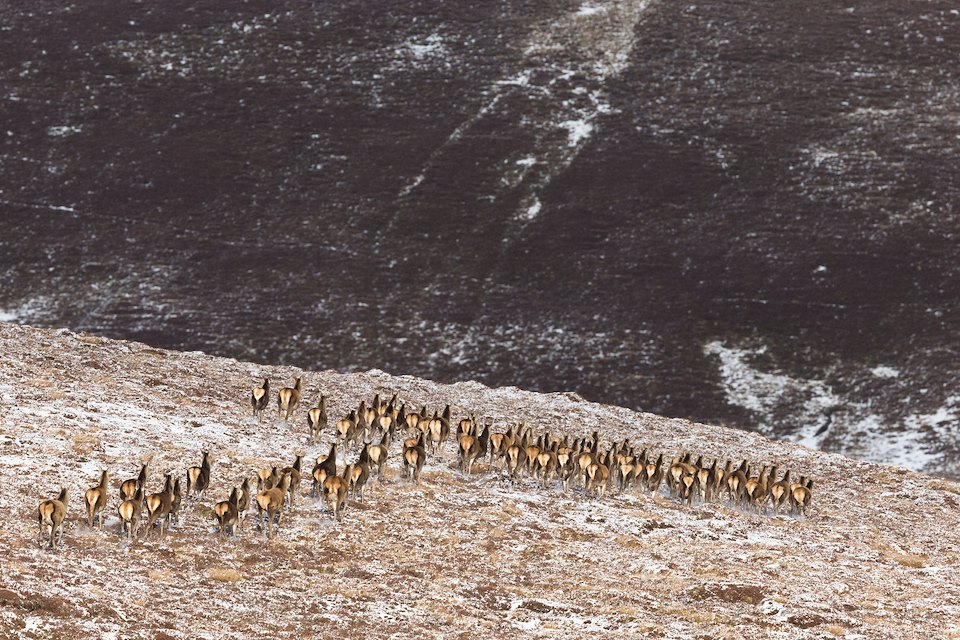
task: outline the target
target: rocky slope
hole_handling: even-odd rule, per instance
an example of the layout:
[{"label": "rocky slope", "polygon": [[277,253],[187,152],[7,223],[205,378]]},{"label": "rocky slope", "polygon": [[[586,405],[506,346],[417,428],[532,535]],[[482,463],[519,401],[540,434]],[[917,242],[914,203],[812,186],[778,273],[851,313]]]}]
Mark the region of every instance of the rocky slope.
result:
[{"label": "rocky slope", "polygon": [[[142,344],[1,323],[0,396],[5,407],[0,424],[0,518],[4,560],[0,568],[0,636],[14,638],[199,638],[297,637],[443,638],[491,636],[579,638],[638,636],[654,638],[904,638],[959,637],[960,590],[954,577],[959,560],[960,486],[905,470],[861,462],[744,432],[590,403],[573,394],[540,394],[467,382],[447,385],[375,371],[351,374],[293,369],[151,348]],[[309,460],[328,445],[308,447],[303,408],[289,425],[271,415],[261,427],[248,413],[246,396],[260,375],[279,383],[305,372],[307,402],[321,391],[331,397],[333,418],[374,393],[397,393],[407,402],[491,416],[498,428],[520,419],[540,428],[580,435],[599,428],[607,439],[628,437],[670,455],[679,450],[772,463],[814,476],[818,485],[808,517],[753,515],[716,502],[683,507],[667,495],[614,494],[599,500],[538,488],[531,479],[512,485],[484,463],[466,478],[455,469],[451,445],[444,460],[430,458],[419,486],[401,480],[395,451],[383,483],[372,483],[363,504],[350,504],[341,525],[318,502],[306,497],[283,520],[272,542],[249,526],[232,539],[217,539],[208,510],[244,475],[305,450]],[[117,534],[115,484],[152,455],[150,488],[157,487],[162,473],[197,464],[201,448],[213,451],[212,485],[202,505],[184,503],[181,524],[165,536],[125,543]],[[35,509],[40,500],[52,496],[63,483],[73,492],[63,547],[55,553],[38,547]],[[104,531],[89,529],[81,520],[79,495],[105,467],[114,473]]]},{"label": "rocky slope", "polygon": [[951,2],[852,1],[671,3],[658,0],[519,0],[465,3],[413,2],[211,0],[150,3],[0,2],[0,214],[13,232],[0,235],[0,317],[248,359],[342,370],[380,369],[446,381],[471,380],[551,391],[571,389],[592,400],[753,429],[863,458],[956,476],[960,457],[958,436],[958,175],[960,15]]}]

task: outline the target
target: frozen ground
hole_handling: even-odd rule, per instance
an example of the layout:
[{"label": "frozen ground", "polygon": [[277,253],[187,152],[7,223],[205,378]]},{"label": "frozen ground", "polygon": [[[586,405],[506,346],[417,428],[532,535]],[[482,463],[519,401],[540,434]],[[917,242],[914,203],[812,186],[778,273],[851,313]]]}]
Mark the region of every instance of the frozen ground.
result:
[{"label": "frozen ground", "polygon": [[[593,401],[739,427],[950,477],[960,474],[957,407],[960,300],[960,119],[960,13],[950,0],[667,3],[662,0],[522,0],[385,2],[382,7],[355,0],[176,0],[140,3],[0,0],[0,217],[12,232],[0,235],[0,318],[263,362],[351,372],[374,368],[444,381],[472,380],[550,392],[571,390]],[[828,430],[818,434],[827,402],[839,407]],[[720,353],[740,359],[742,379],[734,379]]]},{"label": "frozen ground", "polygon": [[[275,638],[346,637],[395,638],[524,637],[775,638],[959,638],[960,486],[897,468],[856,461],[734,429],[703,425],[586,402],[575,394],[541,394],[468,382],[446,385],[374,370],[355,374],[309,371],[164,350],[64,331],[0,324],[0,463],[3,562],[0,566],[0,636],[12,638]],[[483,463],[467,478],[454,469],[454,449],[448,445],[445,461],[430,459],[419,487],[400,480],[396,451],[384,482],[370,484],[364,504],[351,504],[339,526],[319,503],[307,497],[281,521],[277,538],[269,542],[249,526],[230,540],[215,537],[208,511],[242,476],[305,451],[309,460],[327,445],[307,447],[304,408],[286,425],[271,412],[262,427],[247,413],[246,396],[262,375],[278,385],[304,372],[307,405],[322,391],[332,401],[331,419],[378,391],[433,408],[450,403],[457,418],[471,412],[492,417],[498,429],[518,419],[555,433],[585,434],[598,428],[606,439],[628,437],[670,455],[681,450],[781,465],[816,478],[815,496],[807,518],[748,514],[719,503],[683,507],[666,495],[612,494],[600,501],[523,481],[513,486]],[[135,474],[141,461],[151,456],[151,490],[167,470],[179,473],[198,461],[201,448],[213,451],[212,484],[203,505],[184,503],[181,525],[164,537],[126,543],[117,533],[116,483]],[[63,547],[56,553],[37,547],[35,508],[63,483],[73,491]],[[79,494],[105,466],[115,474],[105,530],[90,530],[81,520]]]}]

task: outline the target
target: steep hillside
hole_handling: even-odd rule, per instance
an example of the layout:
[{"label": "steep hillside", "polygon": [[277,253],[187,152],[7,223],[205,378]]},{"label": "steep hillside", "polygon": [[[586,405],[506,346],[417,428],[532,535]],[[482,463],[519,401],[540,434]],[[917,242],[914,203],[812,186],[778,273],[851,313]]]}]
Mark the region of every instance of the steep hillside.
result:
[{"label": "steep hillside", "polygon": [[[708,426],[586,402],[574,394],[541,394],[468,382],[446,385],[373,371],[351,375],[273,367],[54,330],[0,324],[0,397],[5,408],[0,425],[0,518],[4,561],[0,567],[0,636],[15,638],[250,638],[368,637],[373,638],[536,637],[765,638],[892,638],[959,637],[960,589],[953,578],[959,561],[960,486],[905,470],[850,460],[738,430]],[[323,505],[306,495],[283,519],[272,542],[248,523],[234,539],[217,539],[208,509],[245,475],[305,451],[310,461],[333,437],[326,432],[321,445],[308,446],[303,407],[287,425],[271,410],[262,426],[248,413],[247,394],[262,375],[280,383],[305,374],[307,405],[322,391],[330,397],[332,420],[374,393],[396,393],[407,403],[491,417],[499,430],[518,419],[551,432],[584,435],[599,428],[605,440],[627,437],[670,455],[682,450],[778,465],[817,479],[808,517],[750,514],[721,502],[683,506],[665,493],[613,492],[599,500],[554,486],[541,490],[531,478],[513,484],[483,462],[466,478],[455,468],[453,446],[427,463],[419,486],[402,480],[395,449],[383,482],[371,482],[363,504],[350,503],[340,525]],[[151,458],[149,490],[159,490],[161,474],[198,463],[201,449],[213,452],[212,483],[203,504],[183,503],[180,525],[163,536],[128,543],[118,536],[116,485]],[[72,491],[63,546],[56,552],[38,546],[35,510],[40,500],[54,495],[62,483]],[[82,523],[79,495],[105,467],[113,473],[106,524],[101,532]]]},{"label": "steep hillside", "polygon": [[960,462],[958,374],[958,176],[960,13],[946,0],[673,3],[656,0],[549,0],[369,2],[358,0],[172,0],[161,4],[0,0],[0,215],[14,233],[0,234],[0,318],[85,331],[252,360],[356,371],[373,368],[445,381],[470,380],[550,391],[573,390],[588,399],[698,420],[729,423],[859,457],[955,476]]}]

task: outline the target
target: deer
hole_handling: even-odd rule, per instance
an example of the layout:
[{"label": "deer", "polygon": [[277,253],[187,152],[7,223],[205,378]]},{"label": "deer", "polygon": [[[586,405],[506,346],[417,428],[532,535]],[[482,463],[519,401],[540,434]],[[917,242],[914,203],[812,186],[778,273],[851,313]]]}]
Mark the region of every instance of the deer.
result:
[{"label": "deer", "polygon": [[648,462],[644,470],[646,486],[650,493],[652,499],[660,488],[664,473],[664,459],[662,451],[655,462]]},{"label": "deer", "polygon": [[209,458],[209,452],[202,452],[202,460],[200,466],[193,466],[188,469],[186,474],[187,482],[187,498],[194,492],[194,501],[198,503],[202,495],[209,485],[210,479],[211,466]]},{"label": "deer", "polygon": [[236,530],[239,520],[239,513],[238,504],[240,496],[240,488],[234,487],[227,501],[221,501],[216,504],[213,509],[213,516],[217,523],[220,537],[225,537],[228,533],[229,528],[229,535],[235,535]]},{"label": "deer", "polygon": [[806,516],[806,510],[812,499],[813,479],[807,479],[801,478],[800,482],[791,484],[790,495],[791,509],[796,515]]},{"label": "deer", "polygon": [[525,438],[521,438],[521,442],[515,442],[507,448],[505,453],[506,463],[506,469],[512,482],[516,482],[519,471],[525,467],[527,461],[526,454],[527,446],[526,448]]},{"label": "deer", "polygon": [[[449,435],[450,428],[449,419],[446,419],[434,411],[434,416],[429,420],[428,427],[428,441],[430,445],[431,454],[437,454],[442,461],[444,458],[443,447]],[[449,412],[449,404],[445,412]]]},{"label": "deer", "polygon": [[284,416],[285,423],[291,416],[299,406],[301,399],[302,381],[302,377],[296,377],[294,387],[285,387],[279,390],[278,395],[278,406],[279,414]]},{"label": "deer", "polygon": [[378,480],[382,480],[383,469],[386,464],[390,443],[390,437],[389,433],[384,433],[379,444],[367,444],[365,448],[369,461],[371,472],[376,471]]},{"label": "deer", "polygon": [[361,453],[359,461],[347,467],[344,473],[344,478],[347,480],[349,496],[355,501],[362,503],[363,491],[365,485],[370,476],[369,458],[365,456],[366,448]]},{"label": "deer", "polygon": [[133,497],[123,500],[118,507],[118,513],[121,523],[121,537],[126,533],[128,539],[138,538],[140,528],[144,497],[143,486],[137,488]]},{"label": "deer", "polygon": [[[323,496],[330,504],[335,520],[341,523],[344,510],[346,508],[349,485],[348,480],[343,477],[332,475],[325,479],[323,485]],[[345,475],[349,470],[349,466],[345,471]]]},{"label": "deer", "polygon": [[295,499],[300,490],[302,474],[301,471],[302,467],[303,455],[298,453],[292,466],[283,469],[282,473],[290,478],[288,491],[289,499],[289,508],[295,507]]},{"label": "deer", "polygon": [[257,473],[257,491],[259,492],[270,489],[277,485],[280,477],[280,473],[277,466],[260,468]]},{"label": "deer", "polygon": [[775,516],[779,514],[779,510],[791,494],[790,489],[791,485],[790,474],[790,469],[787,469],[782,479],[771,486],[770,491],[771,500]]},{"label": "deer", "polygon": [[179,513],[183,495],[181,487],[181,480],[178,476],[175,480],[173,488],[173,498],[171,502],[170,510],[167,525],[168,523],[168,528],[174,524],[179,525]]},{"label": "deer", "polygon": [[250,478],[245,476],[239,488],[237,504],[238,514],[238,529],[242,524],[249,506],[251,493]]},{"label": "deer", "polygon": [[164,488],[161,492],[148,495],[146,499],[146,505],[148,514],[147,533],[151,530],[155,523],[159,520],[160,536],[163,536],[164,521],[169,521],[169,517],[174,497],[174,487],[172,474],[168,473],[165,477],[165,483]]},{"label": "deer", "polygon": [[270,391],[268,378],[264,378],[263,384],[253,389],[250,399],[250,404],[254,414],[258,420],[258,424],[262,424],[262,420],[263,412],[266,408],[268,404]]},{"label": "deer", "polygon": [[479,442],[477,436],[473,435],[467,431],[462,431],[458,439],[458,451],[459,461],[458,466],[462,474],[469,476],[471,472],[473,463],[479,453]]},{"label": "deer", "polygon": [[138,475],[137,478],[128,479],[122,482],[120,486],[120,497],[121,501],[132,499],[139,489],[145,486],[147,478],[148,466],[148,462],[144,462]]},{"label": "deer", "polygon": [[86,490],[84,494],[84,503],[86,508],[88,524],[92,529],[95,519],[99,514],[99,527],[102,531],[103,519],[103,509],[106,507],[107,499],[109,472],[105,469],[101,474],[99,484]]},{"label": "deer", "polygon": [[289,488],[290,476],[283,475],[278,485],[272,488],[258,493],[256,500],[258,508],[258,520],[261,524],[262,529],[262,522],[264,511],[267,515],[268,531],[268,539],[272,539],[272,527],[276,519],[277,526],[279,523],[286,494]]},{"label": "deer", "polygon": [[540,475],[541,487],[545,489],[548,487],[551,476],[558,471],[559,458],[554,447],[558,445],[551,445],[551,447],[543,450],[537,455],[536,466]]},{"label": "deer", "polygon": [[596,463],[592,463],[585,469],[585,479],[584,494],[589,495],[592,491],[597,499],[602,499],[610,477],[609,468],[604,464]]},{"label": "deer", "polygon": [[335,426],[336,430],[336,442],[344,445],[354,440],[359,430],[360,417],[356,411],[352,411],[347,416],[337,422]]},{"label": "deer", "polygon": [[308,410],[307,415],[307,420],[309,432],[309,444],[320,442],[320,433],[328,425],[328,419],[326,411],[326,396],[321,394],[316,406]]},{"label": "deer", "polygon": [[43,538],[45,531],[49,536],[51,550],[55,550],[58,542],[62,543],[63,533],[63,525],[66,515],[66,509],[68,502],[68,488],[62,487],[57,498],[42,501],[38,507],[38,517],[39,529],[38,540],[41,547],[43,543]]},{"label": "deer", "polygon": [[313,483],[311,494],[312,497],[316,497],[322,491],[323,485],[327,477],[337,476],[337,444],[333,443],[327,456],[319,456],[312,471]]},{"label": "deer", "polygon": [[424,442],[425,438],[422,432],[414,446],[406,446],[403,453],[404,469],[404,476],[410,478],[412,482],[419,484],[419,477],[426,458]]}]

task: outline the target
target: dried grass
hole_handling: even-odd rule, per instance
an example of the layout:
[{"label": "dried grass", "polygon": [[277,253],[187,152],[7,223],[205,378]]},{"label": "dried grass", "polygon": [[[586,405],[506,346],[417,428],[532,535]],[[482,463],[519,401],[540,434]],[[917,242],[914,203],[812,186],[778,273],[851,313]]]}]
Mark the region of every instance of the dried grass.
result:
[{"label": "dried grass", "polygon": [[213,580],[232,583],[239,582],[244,579],[241,573],[235,569],[231,568],[209,568],[207,571],[207,577]]}]

